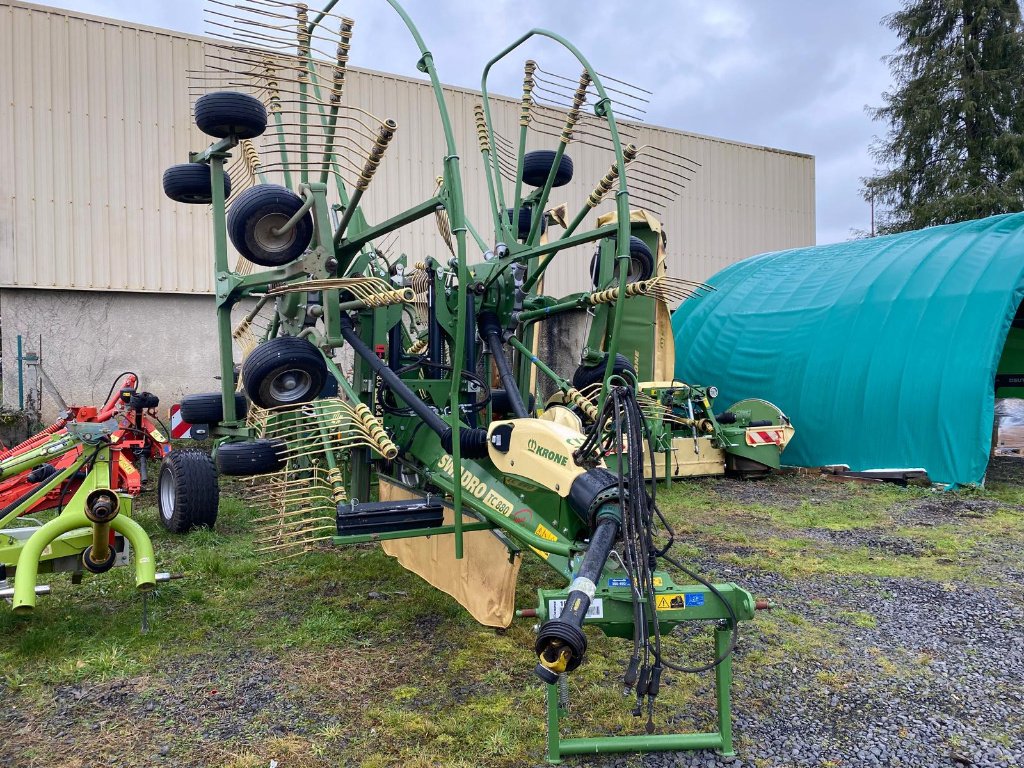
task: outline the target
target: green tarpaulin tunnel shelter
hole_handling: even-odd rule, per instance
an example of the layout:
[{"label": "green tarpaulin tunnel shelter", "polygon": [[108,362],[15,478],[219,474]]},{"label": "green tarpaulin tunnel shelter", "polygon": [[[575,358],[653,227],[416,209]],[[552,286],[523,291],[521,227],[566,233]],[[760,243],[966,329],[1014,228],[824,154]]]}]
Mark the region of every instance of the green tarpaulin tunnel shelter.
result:
[{"label": "green tarpaulin tunnel shelter", "polygon": [[716,290],[702,298],[684,302],[673,316],[677,379],[719,386],[721,406],[752,396],[775,402],[792,420],[797,433],[783,456],[784,463],[805,466],[847,464],[853,470],[925,468],[932,480],[950,485],[982,483],[990,454],[997,382],[1000,396],[1024,396],[1024,314],[1019,310],[1024,293],[1024,214],[1011,214],[877,238],[763,254],[725,268],[708,281]]}]

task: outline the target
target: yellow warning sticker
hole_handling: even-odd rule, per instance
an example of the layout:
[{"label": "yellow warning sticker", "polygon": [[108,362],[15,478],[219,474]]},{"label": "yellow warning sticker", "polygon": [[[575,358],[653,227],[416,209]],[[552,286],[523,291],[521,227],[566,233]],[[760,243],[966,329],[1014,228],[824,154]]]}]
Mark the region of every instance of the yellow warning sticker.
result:
[{"label": "yellow warning sticker", "polygon": [[656,607],[658,611],[677,610],[685,609],[686,605],[685,594],[663,594],[657,596],[656,603]]},{"label": "yellow warning sticker", "polygon": [[135,467],[131,463],[122,453],[118,459],[118,463],[121,469],[125,474],[130,476],[136,473]]},{"label": "yellow warning sticker", "polygon": [[559,541],[556,535],[542,524],[538,524],[535,530],[536,535],[548,541]]}]

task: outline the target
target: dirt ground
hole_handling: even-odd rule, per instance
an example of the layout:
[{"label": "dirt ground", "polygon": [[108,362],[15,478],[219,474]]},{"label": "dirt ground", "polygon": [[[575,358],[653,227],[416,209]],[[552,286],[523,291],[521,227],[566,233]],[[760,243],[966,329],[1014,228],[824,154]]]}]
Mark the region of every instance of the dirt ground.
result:
[{"label": "dirt ground", "polygon": [[[174,538],[157,528],[151,507],[138,516],[154,537],[160,568],[186,574],[148,598],[149,633],[140,633],[142,603],[125,568],[74,587],[62,576],[31,617],[0,613],[0,766],[233,766],[516,766],[544,764],[543,689],[533,677],[532,624],[524,619],[503,632],[478,627],[451,599],[424,584],[372,546],[319,551],[278,564],[257,553],[251,521],[260,506],[259,495],[234,486],[224,497],[217,529]],[[575,758],[569,764],[601,766],[972,766],[1024,766],[1024,459],[999,459],[984,490],[939,493],[928,489],[837,483],[811,477],[777,476],[756,483],[717,479],[673,484],[658,500],[677,531],[677,556],[716,580],[734,582],[778,605],[744,625],[735,657],[734,718],[737,756],[728,758],[705,752]],[[571,711],[564,736],[643,732],[620,691],[628,645],[593,634],[587,663],[571,678]],[[660,732],[705,730],[713,726],[712,676],[670,674],[665,680],[654,719]],[[536,605],[536,587],[560,586],[535,558],[528,558],[520,578],[519,604]],[[709,653],[708,631],[689,631],[677,640],[679,654],[697,661]]]}]

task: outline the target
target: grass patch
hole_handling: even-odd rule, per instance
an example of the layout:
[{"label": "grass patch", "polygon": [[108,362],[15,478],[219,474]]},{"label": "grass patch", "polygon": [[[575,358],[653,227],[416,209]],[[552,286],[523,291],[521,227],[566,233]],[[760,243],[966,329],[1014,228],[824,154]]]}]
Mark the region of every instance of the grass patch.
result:
[{"label": "grass patch", "polygon": [[[480,627],[448,596],[432,588],[371,545],[323,550],[267,567],[250,520],[258,515],[245,485],[225,484],[217,529],[178,538],[158,528],[150,497],[135,514],[154,540],[159,568],[186,575],[161,587],[149,597],[151,633],[140,635],[141,600],[134,591],[132,570],[121,568],[73,587],[63,574],[49,579],[55,589],[28,618],[0,610],[0,689],[35,726],[22,751],[41,764],[69,764],[49,723],[55,700],[66,701],[64,685],[88,691],[66,713],[83,733],[102,721],[127,724],[97,758],[129,766],[152,764],[161,745],[171,745],[167,764],[265,767],[273,759],[285,766],[519,766],[543,761],[545,690],[528,674],[534,663],[532,622],[520,621],[503,633]],[[955,583],[980,579],[972,564],[976,554],[1001,541],[1024,541],[1024,490],[1010,486],[972,493],[968,498],[999,502],[980,517],[921,527],[897,524],[899,506],[921,500],[929,491],[775,477],[763,483],[678,482],[657,497],[678,535],[674,553],[685,561],[762,571],[793,579],[860,577],[915,578]],[[760,613],[745,626],[736,683],[750,706],[757,703],[759,674],[786,674],[812,661],[816,670],[799,684],[839,690],[853,684],[843,667],[842,634],[877,626],[873,614],[843,610],[825,622],[811,622],[796,605]],[[621,679],[630,644],[591,632],[587,663],[570,678],[573,717],[565,723],[565,736],[644,732],[621,693]],[[714,726],[710,677],[665,673],[655,722],[679,731],[706,731]],[[869,546],[845,545],[821,531],[860,535],[876,531],[922,544],[921,554],[894,554]],[[538,587],[560,586],[557,576],[527,552],[518,587],[517,605],[534,606]],[[666,641],[690,662],[709,658],[710,629]],[[896,674],[884,652],[869,648],[881,674]]]}]

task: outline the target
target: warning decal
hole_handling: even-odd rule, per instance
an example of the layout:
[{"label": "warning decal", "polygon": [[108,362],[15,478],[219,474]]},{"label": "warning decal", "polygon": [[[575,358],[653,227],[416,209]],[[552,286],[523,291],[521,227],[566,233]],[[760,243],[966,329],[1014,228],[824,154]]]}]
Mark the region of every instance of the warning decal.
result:
[{"label": "warning decal", "polygon": [[686,608],[686,596],[683,594],[663,594],[656,597],[656,607],[658,611],[675,610],[681,610]]}]

